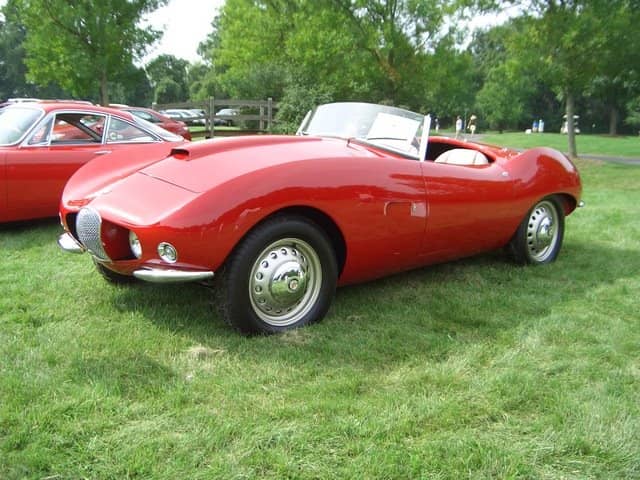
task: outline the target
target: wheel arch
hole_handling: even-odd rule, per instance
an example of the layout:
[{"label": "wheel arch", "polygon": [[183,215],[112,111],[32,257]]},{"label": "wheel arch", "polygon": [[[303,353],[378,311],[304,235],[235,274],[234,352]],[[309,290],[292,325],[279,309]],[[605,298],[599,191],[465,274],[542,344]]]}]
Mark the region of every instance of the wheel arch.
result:
[{"label": "wheel arch", "polygon": [[568,193],[558,193],[547,196],[556,199],[560,202],[561,207],[563,208],[564,214],[566,216],[573,212],[577,207],[578,202],[576,198],[572,195]]},{"label": "wheel arch", "polygon": [[346,263],[347,248],[345,239],[341,230],[332,218],[324,212],[314,207],[304,206],[289,206],[272,212],[263,218],[249,229],[237,243],[236,246],[240,244],[244,238],[260,225],[278,216],[289,215],[302,217],[312,221],[327,234],[336,256],[336,260],[338,268],[338,276],[340,276]]}]

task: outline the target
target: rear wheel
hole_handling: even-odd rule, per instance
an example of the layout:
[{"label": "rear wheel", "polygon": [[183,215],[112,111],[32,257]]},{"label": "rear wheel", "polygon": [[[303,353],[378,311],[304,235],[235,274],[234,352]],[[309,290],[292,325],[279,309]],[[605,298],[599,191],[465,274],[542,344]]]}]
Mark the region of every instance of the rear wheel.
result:
[{"label": "rear wheel", "polygon": [[523,264],[544,264],[554,262],[561,249],[564,233],[564,212],[558,200],[552,196],[540,201],[531,209],[518,228],[509,245],[509,249],[516,262]]},{"label": "rear wheel", "polygon": [[276,333],[303,326],[322,319],[328,310],[334,295],[337,281],[337,264],[334,251],[326,234],[314,223],[302,217],[294,216],[282,216],[271,219],[260,225],[247,235],[227,263],[221,278],[222,294],[220,300],[225,321],[245,333],[258,333],[267,334]]}]

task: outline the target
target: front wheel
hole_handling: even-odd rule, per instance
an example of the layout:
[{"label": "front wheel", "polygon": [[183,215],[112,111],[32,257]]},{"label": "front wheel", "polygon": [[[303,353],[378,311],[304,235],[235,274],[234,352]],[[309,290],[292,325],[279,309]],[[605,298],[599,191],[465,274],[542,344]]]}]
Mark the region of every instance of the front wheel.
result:
[{"label": "front wheel", "polygon": [[510,251],[516,262],[523,264],[546,264],[555,261],[561,249],[564,233],[564,212],[559,202],[553,196],[540,201],[533,207],[522,221],[509,245]]},{"label": "front wheel", "polygon": [[255,228],[240,244],[227,263],[221,279],[223,291],[220,300],[225,321],[245,333],[272,334],[300,327],[321,320],[328,310],[334,295],[337,281],[337,262],[331,243],[324,231],[311,221],[299,216],[284,216],[271,219]]}]

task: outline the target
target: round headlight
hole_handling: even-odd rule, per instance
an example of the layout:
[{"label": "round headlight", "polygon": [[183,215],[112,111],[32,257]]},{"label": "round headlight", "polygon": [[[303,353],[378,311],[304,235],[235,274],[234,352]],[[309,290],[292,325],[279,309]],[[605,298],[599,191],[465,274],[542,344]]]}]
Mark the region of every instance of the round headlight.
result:
[{"label": "round headlight", "polygon": [[161,242],[158,246],[157,250],[159,255],[161,259],[168,263],[174,263],[177,261],[178,257],[177,251],[174,246],[166,242]]},{"label": "round headlight", "polygon": [[137,236],[133,231],[129,231],[129,244],[131,251],[135,257],[139,259],[142,255],[142,247],[140,242]]}]

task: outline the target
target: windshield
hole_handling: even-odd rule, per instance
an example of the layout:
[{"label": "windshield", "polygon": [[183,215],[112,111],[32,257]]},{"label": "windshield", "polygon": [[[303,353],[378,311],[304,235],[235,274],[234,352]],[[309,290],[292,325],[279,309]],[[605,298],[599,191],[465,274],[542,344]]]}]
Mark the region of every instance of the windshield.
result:
[{"label": "windshield", "polygon": [[412,156],[418,156],[421,150],[422,134],[425,116],[395,107],[362,103],[334,103],[319,106],[305,118],[297,134],[303,135],[328,136],[350,139],[356,139]]},{"label": "windshield", "polygon": [[39,118],[43,115],[43,111],[39,109],[16,107],[11,106],[0,109],[0,145],[11,145],[19,142]]},{"label": "windshield", "polygon": [[153,123],[141,118],[134,114],[133,116],[136,123],[165,140],[166,141],[174,142],[183,140],[183,137],[174,134]]}]

